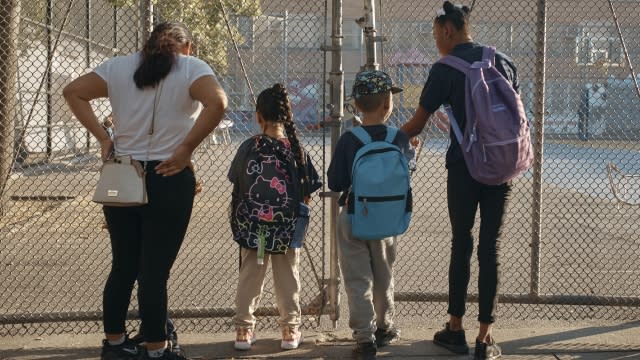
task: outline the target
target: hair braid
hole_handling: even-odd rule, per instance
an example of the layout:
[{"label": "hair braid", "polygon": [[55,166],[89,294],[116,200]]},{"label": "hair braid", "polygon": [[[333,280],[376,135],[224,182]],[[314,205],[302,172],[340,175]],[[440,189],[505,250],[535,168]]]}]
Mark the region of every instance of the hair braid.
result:
[{"label": "hair braid", "polygon": [[286,88],[282,84],[278,83],[271,88],[277,100],[279,109],[277,121],[283,123],[284,125],[288,140],[291,144],[293,152],[299,167],[303,167],[305,164],[305,158],[304,151],[300,143],[295,125],[293,121],[291,106]]}]

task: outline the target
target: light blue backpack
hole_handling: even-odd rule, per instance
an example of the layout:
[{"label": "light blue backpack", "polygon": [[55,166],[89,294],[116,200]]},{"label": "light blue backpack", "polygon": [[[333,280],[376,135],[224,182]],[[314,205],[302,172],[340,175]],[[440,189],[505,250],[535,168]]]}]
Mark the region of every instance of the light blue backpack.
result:
[{"label": "light blue backpack", "polygon": [[387,127],[387,135],[384,141],[373,141],[368,133],[361,126],[349,130],[365,145],[357,151],[354,159],[351,176],[352,184],[348,203],[353,236],[363,240],[379,240],[386,237],[402,234],[407,230],[411,217],[412,201],[408,163],[400,148],[392,143],[399,129],[392,127]]}]

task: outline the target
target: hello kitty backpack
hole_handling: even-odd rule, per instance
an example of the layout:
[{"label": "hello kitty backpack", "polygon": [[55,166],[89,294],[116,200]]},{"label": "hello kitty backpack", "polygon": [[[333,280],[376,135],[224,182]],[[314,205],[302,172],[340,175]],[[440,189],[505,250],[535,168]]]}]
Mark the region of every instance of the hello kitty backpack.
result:
[{"label": "hello kitty backpack", "polygon": [[295,161],[290,146],[283,142],[264,135],[257,135],[247,140],[249,144],[242,144],[241,149],[245,146],[246,154],[239,154],[242,159],[231,167],[238,166],[238,179],[234,184],[230,217],[232,233],[235,241],[245,248],[257,249],[261,238],[266,240],[265,252],[276,254],[286,253],[294,234],[299,208],[299,204],[302,198],[302,191]]}]

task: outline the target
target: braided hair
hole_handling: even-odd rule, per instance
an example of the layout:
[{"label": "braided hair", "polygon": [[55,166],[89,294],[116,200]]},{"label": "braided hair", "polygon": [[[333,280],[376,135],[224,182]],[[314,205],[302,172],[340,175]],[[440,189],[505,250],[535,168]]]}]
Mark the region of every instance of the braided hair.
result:
[{"label": "braided hair", "polygon": [[146,87],[154,87],[164,78],[168,75],[176,61],[176,53],[186,44],[192,41],[191,34],[185,26],[179,23],[171,22],[164,22],[155,26],[153,31],[145,43],[141,52],[142,58],[139,66],[135,72],[133,77],[137,88],[142,89]]},{"label": "braided hair", "polygon": [[443,12],[439,12],[434,21],[439,25],[443,25],[447,22],[451,22],[457,30],[464,30],[468,31],[469,25],[469,19],[471,12],[471,8],[464,5],[455,5],[449,1],[445,1],[443,4]]},{"label": "braided hair", "polygon": [[263,90],[259,95],[256,102],[256,110],[262,115],[264,120],[283,124],[295,158],[298,168],[304,167],[306,160],[303,149],[300,143],[295,125],[293,121],[293,116],[290,102],[286,88],[281,83],[276,83],[270,88]]}]

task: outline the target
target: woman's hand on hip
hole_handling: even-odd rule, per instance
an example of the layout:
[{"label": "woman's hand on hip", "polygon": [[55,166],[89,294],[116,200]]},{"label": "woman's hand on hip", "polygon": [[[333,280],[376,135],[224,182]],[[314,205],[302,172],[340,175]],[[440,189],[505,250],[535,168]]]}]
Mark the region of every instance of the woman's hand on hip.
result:
[{"label": "woman's hand on hip", "polygon": [[176,150],[172,156],[167,160],[162,162],[155,167],[156,173],[165,176],[172,176],[180,172],[185,168],[191,164],[191,152],[181,145]]}]

